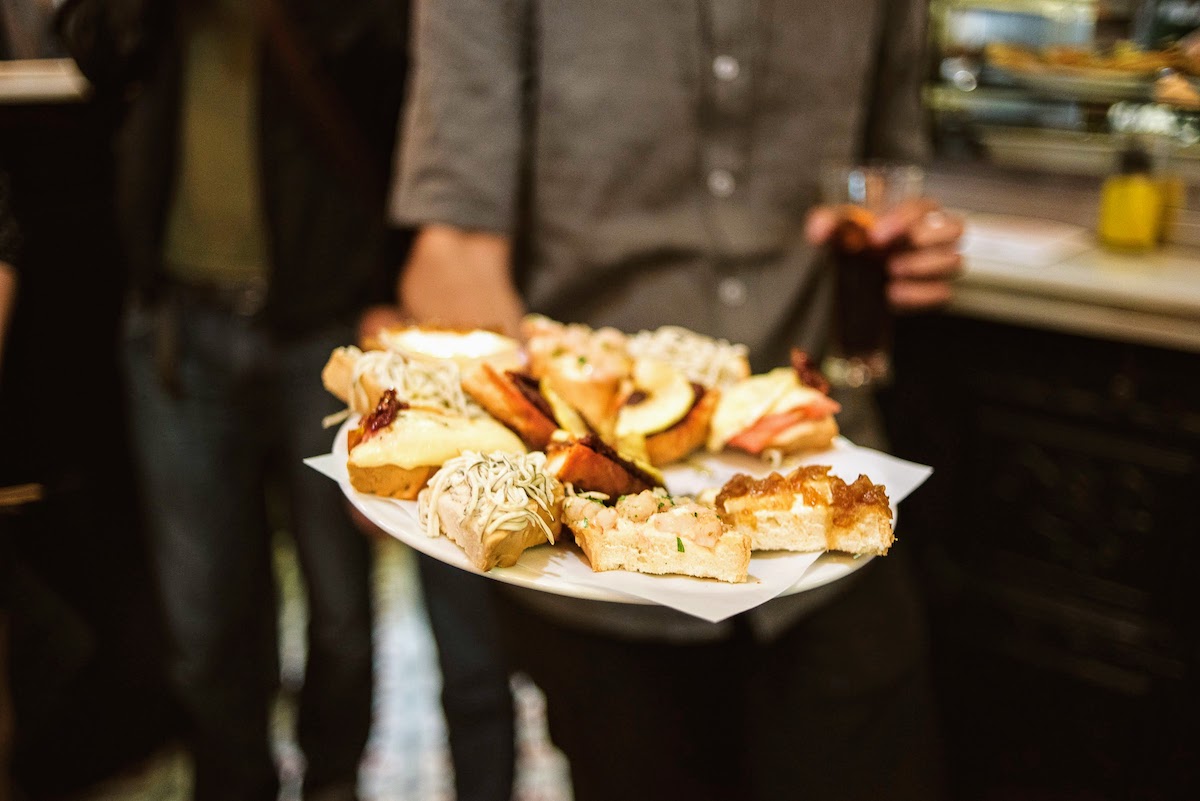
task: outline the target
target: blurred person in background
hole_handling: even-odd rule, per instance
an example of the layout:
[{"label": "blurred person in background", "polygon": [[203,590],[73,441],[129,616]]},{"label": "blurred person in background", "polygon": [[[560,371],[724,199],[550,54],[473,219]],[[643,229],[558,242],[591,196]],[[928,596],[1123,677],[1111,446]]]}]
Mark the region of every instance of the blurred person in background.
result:
[{"label": "blurred person in background", "polygon": [[[11,776],[11,759],[15,725],[9,673],[10,608],[11,602],[12,570],[15,559],[11,546],[9,528],[0,521],[0,572],[0,801],[10,801],[15,797]],[[9,180],[7,172],[0,165],[0,392],[3,386],[3,367],[4,345],[16,299],[17,284],[16,257],[19,235],[9,202]]]},{"label": "blurred person in background", "polygon": [[320,424],[339,404],[320,387],[319,372],[333,348],[353,342],[359,312],[386,294],[388,267],[399,259],[382,210],[405,68],[407,9],[389,0],[355,0],[334,4],[312,0],[69,0],[60,11],[59,31],[100,98],[118,111],[118,202],[130,281],[123,343],[135,444],[154,558],[170,636],[170,675],[188,720],[196,800],[275,799],[279,782],[269,743],[269,714],[278,679],[271,531],[282,526],[294,537],[308,600],[308,657],[298,713],[298,739],[307,761],[303,795],[309,799],[356,799],[359,764],[372,718],[372,608],[369,543],[352,525],[336,486],[301,463],[303,458],[328,451],[331,436]]},{"label": "blurred person in background", "polygon": [[[818,207],[818,177],[823,161],[918,160],[925,152],[919,91],[924,72],[925,3],[920,0],[854,0],[851,4],[705,1],[681,4],[610,2],[569,8],[520,0],[427,0],[415,10],[415,65],[393,211],[396,221],[421,228],[397,290],[399,303],[414,319],[450,325],[500,327],[512,332],[524,311],[631,331],[672,323],[748,345],[756,371],[786,363],[793,344],[820,356],[827,345],[831,286],[818,254],[839,219],[836,210]],[[928,682],[922,613],[901,550],[826,588],[776,600],[727,622],[708,624],[664,608],[600,604],[503,587],[514,660],[545,690],[551,737],[570,759],[577,801],[624,799],[937,799],[945,792]],[[879,245],[905,244],[890,261],[889,299],[896,308],[921,309],[946,301],[961,262],[955,248],[962,224],[924,199],[905,204],[879,222],[873,233]],[[842,429],[852,440],[878,448],[883,436],[869,395],[843,395]]]}]

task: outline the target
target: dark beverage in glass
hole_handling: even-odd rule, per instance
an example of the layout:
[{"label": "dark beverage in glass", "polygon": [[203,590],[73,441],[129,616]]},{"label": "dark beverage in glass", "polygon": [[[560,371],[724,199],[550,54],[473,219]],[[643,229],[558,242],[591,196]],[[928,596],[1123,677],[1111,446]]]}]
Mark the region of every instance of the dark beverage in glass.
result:
[{"label": "dark beverage in glass", "polygon": [[892,314],[887,303],[888,249],[873,246],[863,225],[855,219],[846,219],[835,231],[829,247],[836,275],[834,279],[834,337],[836,355],[861,361],[877,373],[887,368],[880,361],[886,359],[892,340]]},{"label": "dark beverage in glass", "polygon": [[833,386],[854,387],[883,384],[890,380],[892,317],[887,299],[888,259],[900,243],[879,246],[871,240],[869,233],[876,219],[901,201],[920,196],[924,176],[918,168],[906,166],[832,167],[825,173],[824,201],[837,207],[841,220],[828,241],[829,263],[834,272],[834,301],[831,350],[822,367]]}]

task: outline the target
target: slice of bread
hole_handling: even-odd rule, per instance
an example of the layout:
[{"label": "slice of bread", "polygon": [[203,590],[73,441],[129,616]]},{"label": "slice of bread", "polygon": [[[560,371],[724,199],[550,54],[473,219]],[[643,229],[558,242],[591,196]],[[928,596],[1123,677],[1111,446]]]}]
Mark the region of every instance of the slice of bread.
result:
[{"label": "slice of bread", "polygon": [[536,385],[524,381],[521,374],[510,371],[502,371],[485,362],[463,370],[462,381],[463,389],[490,414],[514,431],[531,450],[544,450],[558,426],[547,403],[538,395]]},{"label": "slice of bread", "polygon": [[328,361],[322,370],[321,377],[324,388],[349,407],[353,381],[353,375],[355,366],[362,353],[357,347],[338,347],[332,352]]},{"label": "slice of bread", "polygon": [[561,530],[560,518],[563,492],[562,484],[544,472],[545,456],[539,453],[517,456],[499,453],[483,454],[469,452],[446,463],[420,495],[419,517],[431,535],[443,533],[462,549],[473,566],[484,573],[496,566],[511,567],[529,547],[556,542]]},{"label": "slice of bread", "polygon": [[774,473],[764,479],[754,479],[742,474],[735,475],[718,493],[715,502],[716,511],[726,526],[749,535],[754,550],[782,550],[807,552],[833,550],[856,554],[886,554],[893,541],[892,514],[884,486],[874,484],[864,475],[849,485],[824,466],[803,466],[784,476]]},{"label": "slice of bread", "polygon": [[667,496],[665,492],[645,491],[618,500],[616,507],[609,507],[594,499],[584,496],[567,497],[563,504],[563,522],[571,531],[595,572],[622,569],[653,574],[677,574],[737,583],[746,581],[751,553],[749,537],[740,532],[727,531],[714,511],[687,498]]},{"label": "slice of bread", "polygon": [[772,438],[766,449],[773,449],[785,454],[790,454],[829,449],[839,433],[839,427],[834,416],[801,421],[777,434]]},{"label": "slice of bread", "polygon": [[572,437],[552,440],[547,447],[547,457],[546,469],[564,484],[571,484],[578,492],[599,492],[612,498],[639,493],[661,485],[661,480],[620,455],[594,434],[580,438]]}]

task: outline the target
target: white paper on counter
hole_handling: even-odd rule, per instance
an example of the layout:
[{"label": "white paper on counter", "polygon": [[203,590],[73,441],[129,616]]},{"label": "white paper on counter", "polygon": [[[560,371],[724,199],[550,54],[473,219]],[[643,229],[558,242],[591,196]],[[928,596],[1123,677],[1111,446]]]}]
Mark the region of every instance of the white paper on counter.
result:
[{"label": "white paper on counter", "polygon": [[[755,607],[785,592],[802,591],[850,574],[870,561],[869,557],[854,559],[818,553],[760,552],[751,557],[749,582],[737,584],[683,576],[658,576],[626,571],[594,572],[577,546],[561,545],[530,548],[512,568],[497,568],[486,574],[494,579],[542,591],[595,600],[661,604],[714,623]],[[449,564],[475,572],[462,551],[445,537],[429,538],[417,520],[417,503],[360,494],[349,485],[343,434],[335,440],[335,453],[304,460],[307,465],[338,482],[351,502],[376,525],[412,547]],[[801,464],[830,464],[833,473],[849,482],[863,474],[886,487],[894,507],[930,476],[933,469],[858,446],[840,437],[832,449],[789,460],[778,468],[781,473]],[[674,494],[691,494],[722,485],[737,472],[763,477],[773,469],[757,458],[729,453],[696,457],[664,470],[669,490]],[[826,570],[809,569],[821,561]]]}]

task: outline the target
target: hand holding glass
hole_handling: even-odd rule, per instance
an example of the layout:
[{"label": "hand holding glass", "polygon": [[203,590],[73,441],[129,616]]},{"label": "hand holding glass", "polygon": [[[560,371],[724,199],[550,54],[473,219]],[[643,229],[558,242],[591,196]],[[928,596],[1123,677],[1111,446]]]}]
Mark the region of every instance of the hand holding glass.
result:
[{"label": "hand holding glass", "polygon": [[920,196],[923,188],[923,173],[918,167],[903,165],[883,166],[840,166],[827,168],[823,176],[823,200],[836,209],[840,220],[827,241],[831,267],[834,271],[834,310],[831,352],[822,366],[832,385],[843,387],[875,386],[887,383],[891,377],[891,351],[892,317],[887,297],[888,262],[894,252],[907,246],[904,236],[882,245],[872,239],[871,232],[877,220],[903,202]]}]

